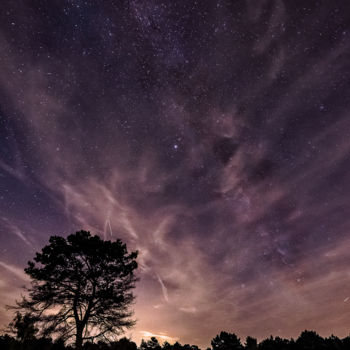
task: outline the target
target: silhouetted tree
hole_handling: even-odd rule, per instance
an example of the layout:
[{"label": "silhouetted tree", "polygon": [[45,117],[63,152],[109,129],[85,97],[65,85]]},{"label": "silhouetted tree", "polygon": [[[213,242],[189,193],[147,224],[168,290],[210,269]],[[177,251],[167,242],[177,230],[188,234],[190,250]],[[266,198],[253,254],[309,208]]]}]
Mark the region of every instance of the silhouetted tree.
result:
[{"label": "silhouetted tree", "polygon": [[259,350],[272,350],[276,349],[275,346],[275,342],[273,337],[271,335],[270,337],[265,339],[259,343]]},{"label": "silhouetted tree", "polygon": [[16,312],[15,317],[9,325],[10,331],[14,334],[21,345],[21,349],[23,349],[25,343],[29,343],[31,340],[35,339],[35,334],[39,331],[35,326],[36,319],[32,317],[29,313],[25,313],[23,316],[20,312]]},{"label": "silhouetted tree", "polygon": [[350,336],[347,337],[342,339],[342,343],[343,347],[342,349],[350,349]]},{"label": "silhouetted tree", "polygon": [[125,337],[123,337],[117,341],[110,344],[110,349],[113,350],[137,350],[137,346],[136,343]]},{"label": "silhouetted tree", "polygon": [[325,347],[330,350],[342,350],[343,348],[343,342],[337,337],[333,335],[331,335],[331,336],[325,339],[324,338]]},{"label": "silhouetted tree", "polygon": [[264,340],[260,343],[258,348],[262,350],[286,350],[290,349],[290,341],[286,339],[283,339],[279,337],[275,337],[274,339],[271,335],[271,337]]},{"label": "silhouetted tree", "polygon": [[81,231],[66,238],[56,236],[52,236],[49,241],[49,245],[45,246],[40,253],[36,253],[35,262],[29,261],[25,272],[32,278],[32,283],[29,289],[29,297],[17,303],[17,309],[28,312],[36,319],[42,335],[58,333],[61,338],[66,340],[75,337],[75,345],[77,349],[81,348],[84,340],[99,339],[108,339],[122,333],[124,329],[133,326],[134,322],[131,318],[130,306],[134,298],[132,291],[135,285],[134,271],[137,267],[136,259],[137,252],[128,253],[126,246],[119,240],[114,242],[101,240],[98,236],[91,236],[89,232]]},{"label": "silhouetted tree", "polygon": [[257,339],[253,338],[254,337],[247,336],[245,344],[245,349],[250,350],[256,350],[257,348]]},{"label": "silhouetted tree", "polygon": [[314,350],[318,349],[320,350],[325,349],[325,346],[324,339],[320,336],[314,331],[308,331],[306,330],[301,333],[299,337],[296,341],[297,348],[303,350]]},{"label": "silhouetted tree", "polygon": [[161,347],[156,337],[151,337],[151,339],[147,341],[146,341],[142,339],[140,347],[140,350],[161,350]]},{"label": "silhouetted tree", "polygon": [[173,348],[173,347],[168,341],[164,341],[162,348],[164,350],[172,350]]},{"label": "silhouetted tree", "polygon": [[183,347],[181,343],[177,341],[172,345],[172,350],[183,350]]},{"label": "silhouetted tree", "polygon": [[[197,345],[193,345],[187,344],[181,345],[178,341],[173,344],[170,344],[166,341],[163,343],[162,350],[200,350],[198,346]],[[210,348],[207,349],[211,350]]]},{"label": "silhouetted tree", "polygon": [[214,350],[239,350],[243,349],[243,347],[241,343],[239,338],[234,334],[233,333],[221,332],[219,336],[218,334],[211,342],[212,348]]},{"label": "silhouetted tree", "polygon": [[185,349],[190,350],[201,350],[197,345],[193,345],[185,344],[184,347]]},{"label": "silhouetted tree", "polygon": [[[309,349],[332,350],[350,350],[350,337],[340,339],[333,335],[325,339],[319,336],[316,332],[310,331],[304,331],[296,341],[292,339],[285,339],[271,336],[257,344],[256,339],[247,336],[244,349],[249,350],[302,350]],[[164,342],[162,347],[159,343],[157,339],[153,337],[149,341],[142,340],[140,347],[138,349],[136,344],[127,338],[122,338],[117,341],[108,343],[101,341],[95,343],[91,341],[87,341],[82,345],[82,350],[174,350],[200,350],[197,346],[188,344],[182,345],[178,342],[171,344]],[[39,338],[31,337],[25,343],[24,350],[73,350],[72,346],[65,346],[63,340],[59,339],[54,342],[49,338]],[[20,350],[22,345],[18,340],[8,335],[0,336],[0,350]],[[214,338],[222,343],[221,344],[225,346],[230,343],[226,340],[229,338],[234,347],[238,343],[232,340],[236,337],[228,337],[227,333],[223,336]],[[205,350],[212,350],[210,347]]]}]

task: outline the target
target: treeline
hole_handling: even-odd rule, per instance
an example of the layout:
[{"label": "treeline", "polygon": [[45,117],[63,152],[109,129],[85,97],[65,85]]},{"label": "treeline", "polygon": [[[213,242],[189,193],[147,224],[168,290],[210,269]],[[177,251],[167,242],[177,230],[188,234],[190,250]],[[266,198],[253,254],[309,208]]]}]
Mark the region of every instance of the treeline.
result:
[{"label": "treeline", "polygon": [[[278,337],[270,337],[258,343],[256,339],[249,336],[243,342],[233,333],[222,332],[211,341],[211,347],[205,350],[350,350],[350,336],[341,339],[333,335],[327,338],[323,338],[313,331],[303,331],[297,339],[285,339]],[[102,341],[96,343],[86,342],[81,349],[88,350],[200,350],[198,346],[186,344],[182,345],[178,342],[171,344],[167,342],[160,344],[156,338],[153,337],[147,341],[143,340],[138,348],[136,343],[126,338],[122,338],[118,341],[106,343]],[[0,336],[0,350],[75,350],[74,346],[67,345],[61,340],[54,341],[50,338],[40,338],[32,337],[24,339],[19,339],[7,334]]]}]

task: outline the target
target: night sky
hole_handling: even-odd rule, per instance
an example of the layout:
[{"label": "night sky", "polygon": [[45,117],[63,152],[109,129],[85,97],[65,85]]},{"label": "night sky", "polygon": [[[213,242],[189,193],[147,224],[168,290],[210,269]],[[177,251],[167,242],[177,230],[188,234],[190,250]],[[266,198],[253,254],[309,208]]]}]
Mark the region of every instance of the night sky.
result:
[{"label": "night sky", "polygon": [[136,289],[137,301],[134,306],[137,325],[130,333],[135,342],[154,334],[165,340],[208,346],[211,339],[221,330],[234,332],[244,339],[247,334],[261,339],[270,335],[296,338],[303,329],[312,329],[324,336],[332,334],[343,337],[350,333],[350,6],[348,1],[119,0],[22,0],[1,0],[0,16],[0,324],[5,325],[12,315],[3,308],[19,297],[27,280],[23,271],[28,260],[47,243],[51,235],[67,235],[83,228],[106,239],[122,238],[131,250],[139,249],[139,282]]}]

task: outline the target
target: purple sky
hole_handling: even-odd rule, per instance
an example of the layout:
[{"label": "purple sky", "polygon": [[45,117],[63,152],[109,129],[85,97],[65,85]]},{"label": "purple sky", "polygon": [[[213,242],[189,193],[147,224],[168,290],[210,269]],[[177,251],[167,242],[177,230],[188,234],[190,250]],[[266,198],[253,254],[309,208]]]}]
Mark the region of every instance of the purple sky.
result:
[{"label": "purple sky", "polygon": [[350,5],[348,1],[231,1],[155,0],[81,1],[77,0],[25,1],[1,0],[0,20],[0,324],[5,325],[12,315],[3,308],[19,297],[26,280],[23,270],[28,260],[47,243],[51,235],[67,235],[83,228],[108,239],[121,238],[130,248],[140,250],[135,315],[138,321],[131,335],[136,342],[153,334],[165,339],[206,346],[220,330],[262,338],[271,334],[295,338],[303,329],[314,329],[322,335],[348,336],[350,321],[350,93]]}]

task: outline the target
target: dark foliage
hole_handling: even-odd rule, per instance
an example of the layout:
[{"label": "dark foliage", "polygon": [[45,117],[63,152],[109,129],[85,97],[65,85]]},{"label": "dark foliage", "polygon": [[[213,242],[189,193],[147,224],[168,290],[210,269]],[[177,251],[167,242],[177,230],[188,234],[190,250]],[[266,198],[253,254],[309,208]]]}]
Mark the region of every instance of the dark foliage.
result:
[{"label": "dark foliage", "polygon": [[219,336],[218,334],[211,342],[212,348],[214,350],[239,350],[243,349],[243,347],[241,343],[239,338],[234,334],[233,333],[221,332]]},{"label": "dark foliage", "polygon": [[10,332],[13,333],[20,342],[21,343],[27,343],[34,339],[35,335],[38,331],[38,330],[35,325],[36,319],[32,317],[29,313],[27,313],[23,315],[19,312],[16,312],[16,314],[12,322],[10,323],[9,328]]},{"label": "dark foliage", "polygon": [[252,337],[249,336],[246,338],[245,349],[250,350],[256,350],[257,348],[257,339],[256,339]]},{"label": "dark foliage", "polygon": [[[21,311],[24,316],[18,313],[12,325],[17,325],[18,331],[17,337],[21,340],[29,334],[33,335],[34,329],[26,328],[24,323],[30,320],[34,320],[41,336],[46,337],[50,335],[58,336],[63,342],[75,337],[75,348],[81,348],[84,341],[101,340],[108,340],[121,334],[125,329],[134,325],[130,306],[134,299],[132,292],[136,279],[133,272],[137,267],[136,259],[137,252],[128,253],[126,246],[119,240],[114,242],[101,240],[98,236],[91,236],[89,232],[81,231],[66,238],[56,236],[52,236],[49,241],[49,245],[45,246],[40,253],[36,253],[34,262],[30,261],[25,271],[32,279],[32,284],[29,290],[29,297],[17,303],[17,309]],[[42,344],[40,348],[45,349],[48,345]]]},{"label": "dark foliage", "polygon": [[[331,350],[350,350],[350,337],[340,339],[333,335],[327,338],[320,337],[316,332],[310,331],[303,331],[297,340],[289,339],[283,339],[279,337],[270,337],[258,343],[255,338],[247,337],[244,345],[241,344],[239,338],[233,333],[222,332],[211,341],[216,346],[206,350],[214,350],[219,348],[224,349],[260,350],[308,350],[312,349]],[[188,344],[182,345],[178,342],[171,344],[167,342],[160,344],[158,340],[154,337],[147,341],[142,341],[139,347],[133,342],[125,337],[115,342],[110,342],[106,343],[102,341],[94,342],[85,342],[82,348],[84,350],[200,350],[197,346]],[[74,350],[69,346],[65,346],[62,340],[53,341],[49,338],[37,338],[33,337],[22,343],[15,338],[8,335],[0,336],[0,350]]]}]

